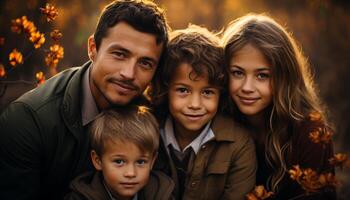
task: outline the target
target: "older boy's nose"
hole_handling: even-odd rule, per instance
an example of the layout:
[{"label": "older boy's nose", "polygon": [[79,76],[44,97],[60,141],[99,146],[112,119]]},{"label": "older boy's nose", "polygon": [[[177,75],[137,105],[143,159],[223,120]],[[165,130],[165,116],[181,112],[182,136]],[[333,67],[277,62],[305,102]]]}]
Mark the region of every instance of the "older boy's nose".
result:
[{"label": "older boy's nose", "polygon": [[190,99],[189,106],[190,108],[195,109],[199,109],[201,105],[201,99],[200,94],[192,94]]},{"label": "older boy's nose", "polygon": [[132,60],[129,60],[129,62],[125,63],[125,65],[121,68],[120,73],[121,76],[125,79],[129,80],[133,80],[135,76],[135,72],[136,62]]},{"label": "older boy's nose", "polygon": [[131,178],[136,176],[136,167],[133,165],[130,165],[126,166],[126,169],[124,173],[124,176],[127,177]]}]

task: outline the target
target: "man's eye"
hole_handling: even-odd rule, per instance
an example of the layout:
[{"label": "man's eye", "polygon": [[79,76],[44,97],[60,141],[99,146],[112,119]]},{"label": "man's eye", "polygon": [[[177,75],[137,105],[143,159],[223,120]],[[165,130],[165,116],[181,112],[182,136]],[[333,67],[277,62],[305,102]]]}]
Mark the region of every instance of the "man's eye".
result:
[{"label": "man's eye", "polygon": [[121,59],[125,58],[127,56],[122,52],[117,51],[113,52],[113,54],[116,58]]},{"label": "man's eye", "polygon": [[152,69],[153,68],[153,64],[150,62],[146,60],[141,60],[139,63],[142,68],[147,69]]}]

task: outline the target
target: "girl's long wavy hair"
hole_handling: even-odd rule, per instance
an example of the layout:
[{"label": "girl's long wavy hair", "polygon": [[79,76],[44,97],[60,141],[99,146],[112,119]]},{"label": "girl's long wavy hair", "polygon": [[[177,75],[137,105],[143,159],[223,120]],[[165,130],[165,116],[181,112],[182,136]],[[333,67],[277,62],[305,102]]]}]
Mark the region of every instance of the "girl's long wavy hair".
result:
[{"label": "girl's long wavy hair", "polygon": [[[293,132],[300,128],[300,123],[308,118],[309,112],[319,112],[325,120],[323,109],[316,93],[309,65],[301,50],[289,32],[283,27],[270,17],[264,14],[249,14],[231,22],[223,34],[222,40],[225,51],[225,59],[227,66],[236,52],[249,43],[257,47],[270,63],[270,73],[273,98],[271,106],[268,109],[266,120],[269,128],[268,133],[265,139],[265,158],[269,166],[274,169],[274,173],[270,176],[266,184],[269,190],[277,193],[279,184],[287,172],[287,168],[286,157],[290,154],[292,149],[291,142]],[[237,108],[229,95],[228,106],[225,110],[234,115],[237,119],[242,121],[242,115]]]}]

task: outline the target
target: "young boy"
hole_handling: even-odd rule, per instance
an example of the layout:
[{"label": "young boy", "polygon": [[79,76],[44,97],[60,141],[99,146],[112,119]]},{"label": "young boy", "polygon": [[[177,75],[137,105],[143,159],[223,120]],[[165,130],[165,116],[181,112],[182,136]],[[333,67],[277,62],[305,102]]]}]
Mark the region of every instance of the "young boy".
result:
[{"label": "young boy", "polygon": [[152,94],[157,113],[161,123],[161,136],[162,140],[155,168],[163,171],[173,178],[176,185],[175,191],[177,199],[244,199],[245,195],[254,187],[256,167],[255,148],[248,132],[231,119],[217,113],[221,93],[226,85],[225,68],[223,58],[223,50],[217,37],[206,29],[192,25],[186,29],[173,32],[169,43],[165,66],[161,73],[158,88],[154,88]]},{"label": "young boy", "polygon": [[92,163],[98,172],[84,174],[73,181],[70,187],[71,191],[64,199],[83,199],[96,200],[109,199],[113,200],[142,199],[171,199],[171,194],[175,185],[169,177],[161,173],[151,172],[152,167],[156,157],[159,143],[159,131],[157,122],[152,114],[144,107],[129,106],[120,110],[109,110],[103,111],[99,117],[93,121],[90,132],[91,142],[91,155]]}]

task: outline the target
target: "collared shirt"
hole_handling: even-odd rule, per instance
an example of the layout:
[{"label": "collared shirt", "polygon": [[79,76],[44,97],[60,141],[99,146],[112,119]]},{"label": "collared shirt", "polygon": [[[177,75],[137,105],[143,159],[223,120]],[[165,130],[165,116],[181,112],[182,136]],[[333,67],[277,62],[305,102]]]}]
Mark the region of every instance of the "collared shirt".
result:
[{"label": "collared shirt", "polygon": [[82,125],[85,126],[95,119],[99,113],[99,111],[94,98],[91,92],[91,90],[89,82],[90,77],[91,65],[90,65],[89,69],[84,72],[82,83],[83,94],[82,103]]},{"label": "collared shirt", "polygon": [[[215,136],[211,128],[210,129],[211,121],[208,123],[206,125],[200,134],[188,145],[181,151],[175,136],[172,118],[169,116],[166,121],[164,129],[160,129],[160,134],[163,140],[164,143],[168,148],[171,144],[174,149],[175,150],[184,153],[188,148],[192,148],[195,154],[197,154],[201,146],[211,139],[215,138]],[[166,148],[168,153],[169,155],[169,150],[170,149]]]}]

